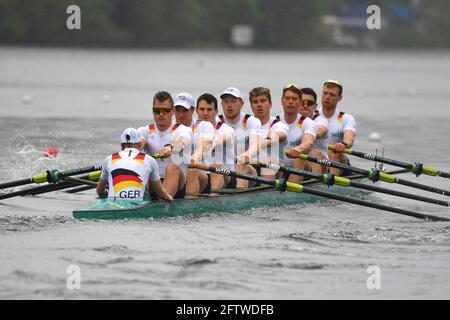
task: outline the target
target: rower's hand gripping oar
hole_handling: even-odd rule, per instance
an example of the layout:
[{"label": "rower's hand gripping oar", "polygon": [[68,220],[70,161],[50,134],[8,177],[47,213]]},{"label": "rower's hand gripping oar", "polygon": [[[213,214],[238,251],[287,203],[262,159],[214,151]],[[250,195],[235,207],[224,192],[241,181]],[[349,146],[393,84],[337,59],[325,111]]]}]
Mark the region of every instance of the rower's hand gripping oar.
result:
[{"label": "rower's hand gripping oar", "polygon": [[[432,176],[438,176],[450,179],[450,173],[443,172],[436,168],[428,166],[424,166],[422,163],[418,162],[413,163],[413,164],[400,161],[379,156],[373,154],[360,152],[350,149],[343,149],[342,153],[359,157],[367,160],[380,162],[383,163],[403,168],[410,170],[414,174],[418,177],[421,173]],[[333,145],[328,145],[328,149],[337,152]]]},{"label": "rower's hand gripping oar", "polygon": [[435,216],[431,215],[427,215],[411,211],[370,202],[359,199],[352,198],[306,187],[302,185],[289,182],[284,179],[279,179],[273,180],[257,176],[253,176],[248,174],[232,171],[225,168],[218,168],[209,166],[205,164],[192,164],[190,167],[215,173],[246,180],[258,182],[264,184],[270,185],[281,191],[290,191],[300,193],[302,192],[314,195],[359,205],[378,209],[401,214],[431,221],[450,221],[450,219]]},{"label": "rower's hand gripping oar", "polygon": [[345,187],[352,187],[391,195],[410,199],[420,201],[426,202],[448,207],[450,206],[450,202],[421,196],[403,192],[399,191],[391,190],[376,186],[356,182],[344,177],[337,176],[333,174],[329,173],[321,174],[307,171],[299,169],[290,168],[277,164],[260,162],[259,164],[264,167],[272,169],[276,171],[286,172],[290,174],[299,175],[313,179],[316,179],[331,187],[334,184]]},{"label": "rower's hand gripping oar", "polygon": [[326,159],[321,159],[304,154],[300,154],[299,157],[301,159],[317,163],[323,165],[349,171],[367,176],[370,180],[374,182],[381,181],[389,183],[395,183],[419,189],[448,196],[450,196],[450,191],[434,187],[421,184],[398,178],[394,176],[381,171],[376,168],[371,168],[370,170],[366,170],[345,164],[340,163],[331,161]]},{"label": "rower's hand gripping oar", "polygon": [[61,172],[57,170],[49,170],[45,173],[42,173],[29,178],[8,182],[0,184],[0,189],[9,188],[29,184],[33,183],[37,183],[37,184],[46,182],[53,183],[57,183],[67,177],[91,172],[101,170],[102,166],[100,165],[93,166],[76,169]]}]

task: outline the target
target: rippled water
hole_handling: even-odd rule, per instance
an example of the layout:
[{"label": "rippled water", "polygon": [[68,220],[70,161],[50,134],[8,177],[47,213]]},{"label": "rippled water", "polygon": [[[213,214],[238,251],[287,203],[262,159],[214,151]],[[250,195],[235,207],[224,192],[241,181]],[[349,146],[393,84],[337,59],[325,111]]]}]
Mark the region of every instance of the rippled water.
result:
[{"label": "rippled water", "polygon": [[[0,298],[89,299],[356,299],[396,298],[417,299],[448,299],[450,295],[450,224],[446,222],[428,222],[400,215],[332,201],[270,209],[264,208],[233,214],[218,214],[195,217],[115,221],[74,220],[71,215],[73,210],[93,202],[95,198],[93,190],[72,194],[61,191],[30,197],[18,197],[0,201]],[[442,85],[450,82],[450,58],[448,53],[317,53],[235,52],[83,51],[1,48],[0,53],[0,145],[3,151],[0,157],[0,182],[24,178],[51,168],[68,169],[97,164],[118,147],[117,140],[124,127],[148,124],[151,98],[155,91],[165,89],[171,92],[190,91],[195,97],[206,90],[218,95],[225,86],[234,85],[246,93],[254,86],[263,85],[273,90],[274,114],[280,110],[279,101],[282,85],[294,81],[320,89],[322,81],[332,77],[342,79],[345,87],[342,109],[355,115],[358,123],[358,139],[355,148],[370,152],[381,146],[369,143],[370,132],[381,133],[386,156],[411,161],[421,161],[450,172],[448,88]],[[367,200],[450,218],[448,208],[371,193],[363,197]],[[450,180],[423,176],[401,175],[407,179],[450,190]],[[78,265],[81,271],[81,290],[69,290],[66,285],[70,265]],[[369,290],[366,285],[369,275],[366,271],[373,264],[381,269],[381,290]],[[42,157],[42,152],[49,144],[59,147],[62,155],[56,160]],[[387,187],[444,200],[442,196],[398,186]],[[370,165],[363,160],[352,157],[352,164],[366,168]]]}]

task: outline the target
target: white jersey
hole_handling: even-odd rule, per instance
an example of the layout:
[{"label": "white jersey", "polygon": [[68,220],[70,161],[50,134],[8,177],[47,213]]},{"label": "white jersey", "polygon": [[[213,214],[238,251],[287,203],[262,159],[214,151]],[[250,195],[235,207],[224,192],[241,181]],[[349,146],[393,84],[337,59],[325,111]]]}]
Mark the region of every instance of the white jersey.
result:
[{"label": "white jersey", "polygon": [[160,179],[156,160],[134,148],[127,148],[122,151],[111,155],[106,158],[103,163],[100,179],[107,181],[109,185],[108,198],[116,199],[139,200],[143,200],[145,189],[149,180],[156,181]]},{"label": "white jersey", "polygon": [[[160,131],[154,123],[147,126],[138,128],[140,135],[144,138],[146,142],[144,150],[147,154],[152,155],[159,152],[165,145],[173,143],[180,136],[191,139],[192,130],[184,125],[175,124],[164,131]],[[163,179],[165,176],[165,170],[168,164],[174,162],[181,168],[184,173],[186,173],[190,157],[190,148],[184,149],[182,155],[173,153],[170,157],[163,159],[156,159],[159,169],[159,174]]]},{"label": "white jersey", "polygon": [[[270,134],[270,132],[283,133],[287,136],[289,135],[289,127],[275,116],[270,116],[269,120],[262,126],[264,137],[268,137]],[[282,160],[284,157],[284,151],[287,145],[288,138],[280,143],[272,142],[271,147],[267,150],[268,154],[267,155],[277,160]],[[263,160],[265,159],[260,159]]]},{"label": "white jersey", "polygon": [[[192,117],[192,121],[189,127],[190,127],[192,130],[195,124],[197,120],[198,122],[198,117],[195,112]],[[175,125],[177,123],[176,118],[177,117],[173,116],[172,123],[172,125]]]},{"label": "white jersey", "polygon": [[[289,131],[287,141],[286,148],[292,148],[300,145],[304,134],[311,134],[314,138],[316,135],[316,123],[311,119],[307,117],[297,114],[296,120],[291,123],[287,123],[284,117],[284,113],[276,117],[279,119],[289,127]],[[293,166],[293,160],[285,155],[283,150],[283,161],[285,165],[289,166]]]},{"label": "white jersey", "polygon": [[262,127],[260,120],[257,118],[248,114],[241,113],[240,119],[235,123],[230,123],[223,115],[219,115],[220,121],[223,122],[235,130],[234,134],[235,154],[238,155],[248,150],[249,142],[249,136],[253,134],[261,135],[261,131]]},{"label": "white jersey", "polygon": [[[328,158],[327,154],[327,150],[326,137],[322,137],[324,138],[316,138],[316,139],[312,147],[312,150],[318,150],[327,158]],[[318,127],[320,125],[327,127],[325,128],[329,129],[328,125],[328,121],[319,110],[314,110],[313,116],[312,118]]]},{"label": "white jersey", "polygon": [[225,144],[217,144],[212,152],[213,162],[220,164],[224,164],[230,170],[235,171],[235,149],[234,142],[235,130],[224,122],[218,122],[215,127],[215,131],[216,139],[226,134],[229,138]]},{"label": "white jersey", "polygon": [[[351,115],[336,109],[334,114],[329,118],[325,117],[328,122],[328,134],[326,138],[322,139],[326,150],[328,144],[333,144],[338,143],[343,141],[344,132],[348,130],[356,132],[356,122],[353,116]],[[323,115],[323,111],[320,107],[316,113]]]},{"label": "white jersey", "polygon": [[[208,140],[212,142],[214,141],[215,131],[214,127],[211,123],[207,121],[197,120],[193,126],[192,131],[192,142],[191,144],[192,148],[191,150],[193,154],[199,145],[202,139],[203,140]],[[205,159],[206,160],[202,163],[211,163],[211,159],[208,157],[209,153],[207,153]]]}]

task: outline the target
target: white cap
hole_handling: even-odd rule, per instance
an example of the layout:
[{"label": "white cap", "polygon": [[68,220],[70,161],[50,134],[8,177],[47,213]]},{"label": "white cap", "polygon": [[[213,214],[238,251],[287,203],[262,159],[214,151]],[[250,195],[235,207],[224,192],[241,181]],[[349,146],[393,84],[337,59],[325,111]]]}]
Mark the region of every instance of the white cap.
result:
[{"label": "white cap", "polygon": [[174,106],[182,106],[187,109],[189,109],[193,107],[195,108],[195,103],[193,98],[190,94],[186,92],[181,92],[183,93],[180,93],[175,97]]},{"label": "white cap", "polygon": [[223,98],[224,95],[231,95],[237,98],[243,99],[241,94],[239,90],[237,88],[233,87],[228,87],[228,88],[224,90],[220,97],[221,98]]},{"label": "white cap", "polygon": [[139,143],[141,139],[141,137],[138,131],[134,128],[128,128],[124,130],[121,136],[121,143],[130,143],[132,144]]}]

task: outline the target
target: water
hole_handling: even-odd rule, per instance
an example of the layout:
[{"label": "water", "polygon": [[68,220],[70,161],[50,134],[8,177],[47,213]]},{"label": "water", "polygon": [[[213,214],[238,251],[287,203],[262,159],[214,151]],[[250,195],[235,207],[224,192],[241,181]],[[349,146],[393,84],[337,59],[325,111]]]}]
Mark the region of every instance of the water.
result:
[{"label": "water", "polygon": [[[0,202],[0,298],[7,299],[267,299],[382,299],[448,299],[450,295],[450,224],[445,222],[426,222],[405,216],[334,202],[271,209],[263,208],[240,213],[159,219],[116,221],[77,221],[71,218],[71,211],[95,201],[94,191],[71,194],[60,191],[32,197],[11,198]],[[393,52],[371,53],[333,52],[253,52],[85,50],[0,48],[0,147],[0,182],[24,178],[51,168],[71,169],[100,163],[108,154],[117,150],[119,135],[125,127],[146,125],[150,120],[151,98],[156,91],[164,89],[174,93],[189,91],[195,96],[208,91],[218,96],[225,87],[235,85],[245,94],[253,87],[263,85],[272,89],[274,115],[279,112],[281,88],[286,83],[295,82],[320,90],[322,83],[329,78],[339,78],[344,84],[344,98],[341,109],[354,115],[358,123],[358,135],[355,150],[371,151],[383,146],[387,157],[422,162],[450,172],[449,137],[450,110],[448,106],[450,75],[450,55],[446,52]],[[450,217],[448,208],[381,195],[371,194],[365,199],[434,215]],[[81,271],[81,290],[69,290],[66,285],[69,265],[78,265]],[[369,275],[366,271],[373,264],[381,269],[381,290],[369,290],[366,285]],[[450,184],[446,179],[403,174],[403,178],[448,189]],[[56,160],[42,157],[42,151],[51,145],[60,148],[61,156]],[[444,199],[439,195],[388,185],[394,189]],[[381,133],[382,143],[377,145],[368,141],[371,132]],[[352,157],[352,164],[366,168],[370,165],[363,160]],[[247,101],[245,110],[250,111]]]}]

